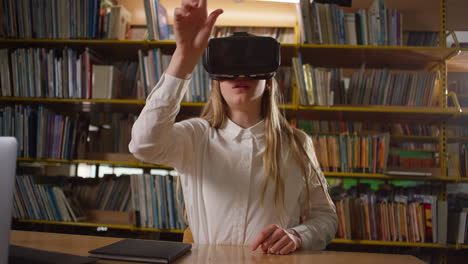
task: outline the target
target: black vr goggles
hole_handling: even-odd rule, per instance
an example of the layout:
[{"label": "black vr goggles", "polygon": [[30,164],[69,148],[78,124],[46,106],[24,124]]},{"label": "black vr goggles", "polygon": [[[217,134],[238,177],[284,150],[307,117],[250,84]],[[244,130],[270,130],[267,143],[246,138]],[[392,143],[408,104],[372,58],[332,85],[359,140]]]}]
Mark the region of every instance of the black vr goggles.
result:
[{"label": "black vr goggles", "polygon": [[205,69],[210,75],[212,79],[219,80],[230,80],[239,77],[244,77],[252,79],[271,79],[274,75],[280,64],[280,44],[274,38],[268,37],[263,37],[251,35],[246,32],[237,32],[228,37],[210,39],[208,46],[203,57],[203,64]]}]

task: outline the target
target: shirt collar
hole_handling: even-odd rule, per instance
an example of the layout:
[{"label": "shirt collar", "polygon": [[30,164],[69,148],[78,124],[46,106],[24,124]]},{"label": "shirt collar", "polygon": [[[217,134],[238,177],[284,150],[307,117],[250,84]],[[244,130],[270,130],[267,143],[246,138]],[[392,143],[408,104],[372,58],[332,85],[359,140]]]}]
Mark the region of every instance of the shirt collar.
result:
[{"label": "shirt collar", "polygon": [[243,128],[238,125],[232,121],[228,118],[227,117],[227,121],[225,123],[224,127],[220,129],[221,131],[232,138],[237,138],[235,137],[244,138],[252,138],[250,137],[260,138],[264,136],[265,125],[265,121],[263,119],[256,124],[248,128]]}]

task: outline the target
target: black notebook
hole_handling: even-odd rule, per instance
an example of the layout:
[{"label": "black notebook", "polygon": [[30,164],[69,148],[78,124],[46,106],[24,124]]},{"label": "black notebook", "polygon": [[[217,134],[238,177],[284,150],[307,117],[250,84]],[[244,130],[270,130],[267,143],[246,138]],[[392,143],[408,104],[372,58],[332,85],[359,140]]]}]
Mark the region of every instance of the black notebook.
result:
[{"label": "black notebook", "polygon": [[80,256],[49,251],[41,250],[13,245],[10,245],[9,250],[8,264],[64,264],[62,263],[70,264],[84,264],[93,263],[97,261],[98,259]]},{"label": "black notebook", "polygon": [[120,241],[104,247],[89,251],[91,257],[95,257],[105,259],[120,260],[153,263],[171,263],[178,258],[190,251],[192,245],[191,244],[176,242],[159,241],[149,240],[126,239],[121,241]]}]

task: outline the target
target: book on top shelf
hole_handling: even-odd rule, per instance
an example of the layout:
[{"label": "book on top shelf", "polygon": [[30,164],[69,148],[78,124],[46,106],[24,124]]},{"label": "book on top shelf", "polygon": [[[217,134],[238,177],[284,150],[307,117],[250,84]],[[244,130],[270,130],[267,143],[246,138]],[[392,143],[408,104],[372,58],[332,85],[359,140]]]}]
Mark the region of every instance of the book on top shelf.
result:
[{"label": "book on top shelf", "polygon": [[25,38],[29,39],[33,38],[48,39],[125,39],[129,23],[131,19],[131,14],[122,5],[114,5],[112,1],[107,0],[85,1],[22,1],[18,2],[10,0],[6,0],[1,7],[4,11],[0,23],[0,37],[13,38]]},{"label": "book on top shelf", "polygon": [[144,0],[144,5],[149,35],[149,40],[164,40],[169,38],[169,29],[167,23],[167,12],[163,5],[157,0]]},{"label": "book on top shelf", "polygon": [[396,9],[389,9],[384,5],[383,0],[374,0],[368,9],[344,9],[336,4],[330,3],[320,3],[320,1],[313,1],[301,0],[297,8],[297,15],[301,29],[301,43],[322,44],[337,44],[360,45],[386,45],[399,46],[403,45],[402,13]]}]

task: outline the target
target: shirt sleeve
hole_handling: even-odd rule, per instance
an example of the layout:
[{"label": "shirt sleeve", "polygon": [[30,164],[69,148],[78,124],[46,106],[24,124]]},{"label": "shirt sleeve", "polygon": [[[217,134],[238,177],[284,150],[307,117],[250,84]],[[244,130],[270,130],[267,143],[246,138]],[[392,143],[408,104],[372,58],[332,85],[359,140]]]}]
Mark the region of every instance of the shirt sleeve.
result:
[{"label": "shirt sleeve", "polygon": [[161,78],[157,85],[153,89],[146,100],[146,104],[132,128],[131,140],[129,144],[129,150],[139,160],[150,163],[168,165],[183,171],[193,164],[194,140],[199,134],[203,124],[195,119],[175,123],[175,119],[180,109],[180,104],[186,91],[190,81],[174,77],[166,73]]},{"label": "shirt sleeve", "polygon": [[[300,236],[302,240],[302,248],[309,250],[321,250],[325,248],[335,236],[336,232],[337,232],[338,222],[335,206],[328,193],[327,183],[323,174],[319,166],[311,140],[308,136],[306,141],[309,146],[307,149],[312,162],[308,168],[309,178],[309,197],[311,204],[310,210],[309,210],[306,192],[306,187],[301,194],[300,198],[301,216],[306,216],[306,220],[301,224],[293,228]],[[312,170],[312,165],[316,169]]]}]

